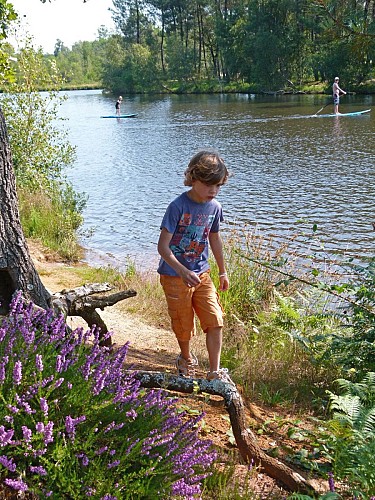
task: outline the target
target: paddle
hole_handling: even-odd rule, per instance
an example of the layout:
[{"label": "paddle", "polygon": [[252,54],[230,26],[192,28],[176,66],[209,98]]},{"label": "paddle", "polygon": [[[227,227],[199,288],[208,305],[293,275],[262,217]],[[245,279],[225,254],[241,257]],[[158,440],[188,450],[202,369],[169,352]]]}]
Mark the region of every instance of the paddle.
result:
[{"label": "paddle", "polygon": [[328,103],[327,101],[327,104],[323,106],[320,110],[315,113],[316,114],[312,116],[315,116],[319,113],[326,107],[331,104],[332,104],[332,100],[331,99]]}]

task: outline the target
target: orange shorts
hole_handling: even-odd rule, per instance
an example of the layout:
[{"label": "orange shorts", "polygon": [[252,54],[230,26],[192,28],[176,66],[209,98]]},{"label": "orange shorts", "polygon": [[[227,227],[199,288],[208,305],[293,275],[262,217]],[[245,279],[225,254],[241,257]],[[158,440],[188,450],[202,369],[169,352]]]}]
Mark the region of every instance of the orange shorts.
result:
[{"label": "orange shorts", "polygon": [[202,330],[206,333],[209,327],[223,327],[223,319],[224,313],[215,287],[208,272],[205,272],[199,275],[201,282],[198,286],[189,288],[185,285],[180,277],[161,275],[160,280],[162,286],[165,294],[168,306],[168,312],[171,318],[172,328],[178,340],[183,341],[189,341],[195,334],[195,313],[198,316]]}]

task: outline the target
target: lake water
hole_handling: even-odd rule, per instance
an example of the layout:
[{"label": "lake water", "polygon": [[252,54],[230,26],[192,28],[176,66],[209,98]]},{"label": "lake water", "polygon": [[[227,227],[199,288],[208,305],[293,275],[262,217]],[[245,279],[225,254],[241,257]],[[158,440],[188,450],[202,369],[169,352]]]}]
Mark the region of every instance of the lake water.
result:
[{"label": "lake water", "polygon": [[[169,202],[184,190],[183,173],[190,159],[201,148],[217,149],[233,175],[218,197],[223,206],[226,222],[224,232],[233,227],[247,227],[258,234],[272,236],[277,242],[288,238],[297,231],[310,231],[314,223],[318,225],[317,233],[328,250],[337,250],[357,258],[373,255],[375,239],[374,189],[375,183],[374,143],[375,139],[375,111],[359,117],[312,117],[327,101],[327,96],[256,96],[252,94],[125,97],[121,112],[138,114],[132,119],[104,119],[100,116],[114,113],[115,97],[103,95],[101,91],[72,91],[62,107],[61,115],[69,119],[65,126],[69,131],[70,142],[77,147],[77,161],[67,174],[75,189],[88,194],[89,198],[84,214],[84,230],[93,230],[92,237],[81,239],[87,251],[86,261],[94,265],[112,263],[123,269],[130,258],[143,268],[153,268],[158,258],[156,247],[161,219]],[[372,108],[374,96],[344,96],[339,111],[344,112]],[[322,113],[332,112],[332,106],[327,106]]]}]

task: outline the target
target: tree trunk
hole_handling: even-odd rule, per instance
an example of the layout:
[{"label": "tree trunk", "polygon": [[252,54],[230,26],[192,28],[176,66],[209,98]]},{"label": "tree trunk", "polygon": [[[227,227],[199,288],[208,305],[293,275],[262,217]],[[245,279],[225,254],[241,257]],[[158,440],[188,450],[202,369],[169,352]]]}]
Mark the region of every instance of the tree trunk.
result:
[{"label": "tree trunk", "polygon": [[0,313],[7,314],[12,296],[16,291],[20,290],[26,299],[45,309],[50,306],[50,295],[42,283],[30,256],[20,221],[15,179],[9,142],[5,121],[2,111],[0,109],[0,303]]}]

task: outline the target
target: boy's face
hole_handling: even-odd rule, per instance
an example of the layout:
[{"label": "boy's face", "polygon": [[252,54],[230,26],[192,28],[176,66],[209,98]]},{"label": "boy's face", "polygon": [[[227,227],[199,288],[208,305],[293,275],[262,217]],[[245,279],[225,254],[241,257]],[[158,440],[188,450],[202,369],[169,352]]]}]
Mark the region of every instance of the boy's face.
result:
[{"label": "boy's face", "polygon": [[199,203],[204,203],[212,200],[218,195],[220,188],[224,184],[221,182],[217,184],[209,185],[198,180],[192,180],[192,187],[190,192],[192,200]]}]

